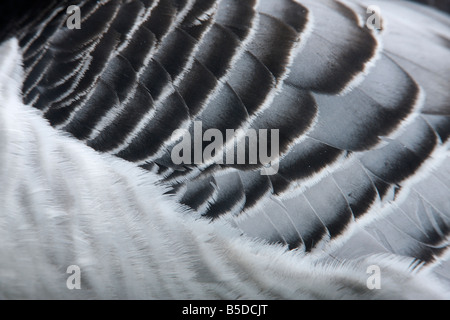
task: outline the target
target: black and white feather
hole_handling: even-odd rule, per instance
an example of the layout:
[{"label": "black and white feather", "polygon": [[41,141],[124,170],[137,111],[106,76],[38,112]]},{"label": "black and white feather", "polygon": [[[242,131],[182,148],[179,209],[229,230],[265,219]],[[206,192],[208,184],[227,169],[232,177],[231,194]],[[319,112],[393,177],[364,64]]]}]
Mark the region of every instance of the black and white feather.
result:
[{"label": "black and white feather", "polygon": [[[406,1],[358,0],[80,0],[72,2],[55,2],[6,27],[0,51],[0,298],[243,298],[336,299],[373,298],[450,298],[448,251],[450,231],[450,16],[434,9]],[[193,131],[196,120],[203,123],[202,131],[217,128],[226,136],[226,129],[280,129],[279,173],[271,176],[262,175],[263,165],[227,165],[213,159],[197,165],[175,165],[171,160],[173,131],[182,128]],[[69,291],[66,287],[66,268],[74,264],[82,269],[82,290]],[[382,269],[382,290],[367,289],[367,268],[375,264]],[[66,8],[73,3],[81,8],[81,29],[68,29]],[[368,6],[377,4],[381,10],[381,30],[367,28]],[[223,148],[233,148],[236,136],[223,144]]]}]

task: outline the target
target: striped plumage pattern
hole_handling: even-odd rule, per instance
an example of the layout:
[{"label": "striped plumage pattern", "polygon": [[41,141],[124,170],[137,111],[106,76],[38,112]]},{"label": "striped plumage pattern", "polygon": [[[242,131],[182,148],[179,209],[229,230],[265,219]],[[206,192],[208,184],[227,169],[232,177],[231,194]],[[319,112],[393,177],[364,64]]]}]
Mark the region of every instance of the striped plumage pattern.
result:
[{"label": "striped plumage pattern", "polygon": [[[450,229],[450,157],[448,149],[450,133],[450,20],[448,16],[428,8],[403,1],[265,0],[110,0],[106,1],[79,1],[82,15],[81,30],[66,28],[66,3],[52,6],[25,25],[17,35],[23,55],[24,79],[22,89],[24,103],[37,108],[53,127],[69,134],[97,151],[115,156],[158,175],[160,184],[171,187],[167,194],[192,210],[194,216],[210,221],[225,221],[247,236],[311,253],[320,260],[331,255],[339,259],[358,258],[368,254],[389,253],[418,259],[412,268],[423,262],[436,270],[436,274],[448,280],[445,257]],[[226,134],[226,129],[280,129],[279,173],[271,176],[261,175],[262,165],[230,165],[211,160],[201,164],[176,166],[170,159],[175,142],[170,139],[175,129],[184,128],[193,133],[194,121],[203,121],[203,132],[214,127]],[[381,6],[382,30],[372,30],[366,27],[367,7],[374,4]],[[234,148],[232,138],[223,148]]]}]

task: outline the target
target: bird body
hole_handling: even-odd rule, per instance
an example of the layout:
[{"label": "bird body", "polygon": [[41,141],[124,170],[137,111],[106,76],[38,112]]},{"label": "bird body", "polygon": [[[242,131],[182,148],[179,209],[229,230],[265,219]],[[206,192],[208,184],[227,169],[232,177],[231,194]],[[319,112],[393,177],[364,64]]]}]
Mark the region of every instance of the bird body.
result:
[{"label": "bird body", "polygon": [[[271,1],[191,1],[80,1],[81,29],[68,29],[65,4],[52,6],[39,17],[27,22],[0,46],[0,240],[0,298],[239,299],[444,299],[449,297],[448,245],[450,169],[449,16],[405,1]],[[260,174],[265,168],[261,163],[233,164],[214,160],[176,164],[170,158],[177,141],[171,138],[177,128],[194,133],[194,123],[201,121],[203,133],[212,128],[224,134],[235,129],[234,139],[228,139],[217,149],[231,150],[249,130],[279,130],[279,155],[275,161],[278,171],[272,175]],[[380,30],[367,27],[367,7],[376,4],[381,10]],[[81,270],[81,290],[69,290],[67,268],[75,265]],[[371,270],[380,270],[381,288],[370,288]]]}]

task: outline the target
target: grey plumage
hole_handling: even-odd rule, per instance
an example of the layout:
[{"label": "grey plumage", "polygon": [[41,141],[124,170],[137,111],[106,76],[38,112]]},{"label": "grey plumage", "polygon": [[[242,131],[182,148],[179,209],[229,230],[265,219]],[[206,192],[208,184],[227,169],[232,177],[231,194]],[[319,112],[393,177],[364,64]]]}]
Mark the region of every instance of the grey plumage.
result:
[{"label": "grey plumage", "polygon": [[[82,30],[70,30],[65,26],[67,15],[64,4],[54,6],[40,17],[22,25],[15,35],[22,51],[24,72],[22,91],[24,103],[33,106],[59,132],[64,132],[97,151],[120,158],[157,176],[158,183],[167,187],[171,199],[191,210],[189,214],[202,220],[228,224],[247,237],[305,252],[321,261],[333,254],[336,260],[357,259],[378,253],[391,254],[423,262],[426,269],[438,268],[447,252],[450,209],[449,180],[450,95],[448,86],[450,72],[449,15],[405,1],[274,1],[192,0],[128,1],[111,0],[102,2],[80,1]],[[175,129],[186,128],[192,133],[195,121],[202,121],[204,131],[215,127],[225,134],[227,129],[280,129],[279,172],[272,176],[261,176],[262,164],[235,165],[219,164],[215,161],[196,165],[174,165],[170,156],[175,143],[170,138]],[[381,7],[382,30],[370,30],[366,25],[368,5]],[[445,278],[449,275],[439,268],[439,276]],[[229,141],[225,148],[234,148],[234,141]]]}]

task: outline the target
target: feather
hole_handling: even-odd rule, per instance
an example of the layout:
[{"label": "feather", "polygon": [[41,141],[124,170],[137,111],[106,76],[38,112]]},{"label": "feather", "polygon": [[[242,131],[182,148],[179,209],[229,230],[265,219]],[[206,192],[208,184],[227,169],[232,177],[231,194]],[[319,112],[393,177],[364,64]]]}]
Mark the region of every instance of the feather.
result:
[{"label": "feather", "polygon": [[[448,272],[450,163],[449,159],[450,113],[448,82],[450,72],[449,15],[408,1],[356,0],[257,0],[164,0],[98,1],[79,0],[82,30],[67,28],[67,1],[42,4],[37,14],[16,12],[20,17],[0,31],[0,236],[0,298],[56,297],[61,298],[274,298],[283,299],[448,298],[450,276]],[[191,133],[191,152],[208,148],[207,140],[196,146],[195,132],[200,121],[200,134],[215,128],[225,137],[216,151],[236,151],[239,143],[244,142],[247,164],[229,163],[217,155],[199,163],[175,164],[170,156],[178,142],[171,136],[179,128]],[[269,130],[269,150],[274,150],[272,129],[279,129],[279,153],[274,161],[279,171],[267,177],[263,163],[249,163],[249,151],[256,148],[245,137],[254,131]],[[75,264],[83,269],[83,291],[65,290],[65,266]],[[382,267],[385,287],[379,291],[366,288],[367,268],[373,264]],[[381,8],[381,30],[369,29],[365,24],[369,4]]]}]

